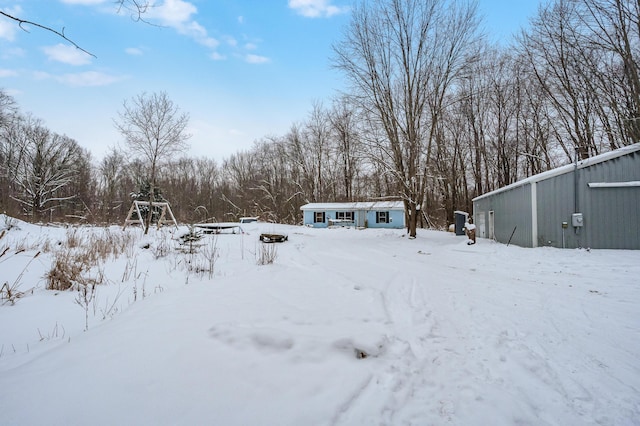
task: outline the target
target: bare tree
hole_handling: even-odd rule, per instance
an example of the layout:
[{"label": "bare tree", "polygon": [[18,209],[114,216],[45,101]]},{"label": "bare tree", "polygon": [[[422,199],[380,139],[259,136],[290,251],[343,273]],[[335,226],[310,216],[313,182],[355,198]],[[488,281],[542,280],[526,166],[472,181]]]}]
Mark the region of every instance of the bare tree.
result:
[{"label": "bare tree", "polygon": [[591,88],[589,71],[584,61],[588,47],[581,32],[576,5],[572,0],[558,0],[540,8],[539,14],[532,22],[531,31],[523,37],[524,52],[530,67],[549,101],[555,110],[554,133],[556,139],[568,159],[572,159],[576,152],[582,160],[598,153],[599,148],[596,142],[596,122],[595,109],[600,100]]},{"label": "bare tree", "polygon": [[124,101],[123,109],[119,114],[119,119],[114,121],[116,127],[125,138],[127,145],[134,155],[141,157],[147,164],[149,168],[150,202],[145,233],[149,231],[153,209],[153,196],[156,186],[157,172],[161,162],[171,159],[175,154],[185,151],[187,147],[187,141],[190,136],[186,131],[189,119],[188,114],[181,112],[178,106],[171,101],[165,92],[148,94],[143,93],[132,98],[130,102]]},{"label": "bare tree", "polygon": [[32,215],[34,218],[47,212],[52,215],[54,209],[59,208],[66,201],[74,198],[78,194],[71,194],[65,193],[64,188],[72,184],[78,173],[78,165],[82,163],[83,152],[75,140],[53,133],[44,127],[38,120],[29,117],[21,123],[21,130],[15,134],[22,136],[20,140],[24,145],[20,148],[21,152],[14,169],[12,178],[16,186],[16,193],[12,198],[21,204],[26,214]]},{"label": "bare tree", "polygon": [[95,176],[95,169],[90,151],[80,146],[74,140],[73,142],[77,147],[77,159],[73,165],[74,173],[74,179],[67,185],[60,189],[60,195],[70,197],[68,201],[64,202],[59,210],[60,214],[58,217],[62,217],[66,220],[70,219],[84,222],[93,221],[98,218],[95,214],[94,204],[96,199],[95,195],[97,192],[97,180]]},{"label": "bare tree", "polygon": [[6,93],[4,90],[0,89],[0,128],[4,127],[11,119],[17,111],[17,106],[15,101],[13,97]]},{"label": "bare tree", "polygon": [[323,201],[327,199],[328,195],[328,187],[332,186],[329,178],[328,167],[328,163],[330,136],[330,124],[328,114],[321,102],[315,101],[313,105],[304,129],[304,134],[307,143],[306,156],[311,157],[313,163],[314,177],[316,193],[313,196],[315,200]]},{"label": "bare tree", "polygon": [[[594,65],[600,67],[596,80],[603,89],[604,96],[612,100],[610,104],[615,113],[621,118],[621,127],[617,125],[607,126],[607,122],[603,123],[607,131],[616,135],[627,143],[634,143],[640,139],[640,3],[636,0],[571,0],[578,5],[580,20],[586,28],[586,37],[589,50],[597,50],[603,52]],[[616,148],[615,141],[612,141],[612,149]]]},{"label": "bare tree", "polygon": [[115,148],[111,148],[107,154],[103,157],[98,166],[98,185],[97,190],[100,201],[99,204],[102,218],[111,223],[114,217],[114,211],[121,210],[121,206],[126,199],[123,195],[124,176],[127,165],[126,157],[123,153]]},{"label": "bare tree", "polygon": [[350,104],[345,96],[334,101],[333,106],[329,114],[329,118],[334,140],[334,149],[336,161],[340,170],[340,176],[343,187],[342,192],[346,201],[353,201],[355,180],[356,180],[361,161],[361,154],[356,119],[356,109]]},{"label": "bare tree", "polygon": [[9,213],[9,206],[12,182],[11,175],[16,163],[16,159],[20,154],[20,150],[16,148],[16,138],[15,131],[18,126],[16,125],[20,120],[16,103],[12,97],[0,89],[0,209]]},{"label": "bare tree", "polygon": [[203,206],[208,214],[204,218],[206,219],[214,215],[216,207],[221,209],[219,192],[220,190],[221,170],[215,159],[200,158],[196,160],[198,188],[197,206]]},{"label": "bare tree", "polygon": [[553,168],[557,165],[553,160],[558,156],[554,154],[554,148],[552,144],[553,117],[549,110],[552,109],[543,89],[528,65],[526,59],[521,56],[517,56],[514,63],[516,94],[518,104],[517,121],[518,134],[523,150],[518,154],[523,156],[522,169],[524,176],[531,176]]},{"label": "bare tree", "polygon": [[255,208],[255,214],[260,216],[265,220],[284,223],[288,221],[290,223],[295,220],[295,214],[291,215],[292,210],[297,214],[299,205],[292,207],[292,201],[296,200],[297,190],[291,175],[292,166],[287,161],[288,156],[285,151],[286,145],[281,138],[272,137],[257,141],[253,149],[256,153],[257,185],[253,188]]},{"label": "bare tree", "polygon": [[292,166],[292,177],[293,181],[300,191],[305,202],[316,202],[323,201],[316,198],[318,193],[316,175],[317,177],[316,164],[313,157],[307,154],[312,148],[309,143],[307,136],[303,129],[303,125],[294,122],[285,137],[286,151]]},{"label": "bare tree", "polygon": [[255,152],[251,151],[244,151],[231,155],[228,159],[223,162],[223,168],[225,179],[230,185],[223,193],[223,199],[228,206],[227,211],[223,214],[237,218],[247,214],[246,208],[251,208],[254,196],[251,190],[257,186],[258,178],[256,171],[257,156]]},{"label": "bare tree", "polygon": [[383,128],[386,138],[383,146],[379,146],[373,161],[381,161],[386,172],[390,173],[398,184],[408,217],[407,226],[410,237],[416,237],[417,217],[423,202],[430,171],[431,145],[434,140],[444,101],[454,81],[458,78],[465,62],[475,45],[478,22],[475,4],[440,0],[375,0],[370,2],[360,2],[354,7],[351,22],[347,29],[344,40],[333,48],[337,55],[333,65],[344,72],[353,85],[354,98],[375,124]]}]

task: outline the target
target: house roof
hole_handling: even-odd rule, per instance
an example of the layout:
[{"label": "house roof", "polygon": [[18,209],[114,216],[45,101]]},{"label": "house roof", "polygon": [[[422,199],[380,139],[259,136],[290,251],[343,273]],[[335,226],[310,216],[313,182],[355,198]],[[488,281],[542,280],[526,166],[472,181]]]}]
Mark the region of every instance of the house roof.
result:
[{"label": "house roof", "polygon": [[[493,191],[486,193],[474,198],[472,201],[476,201],[495,194],[516,188],[528,184],[536,183],[557,176],[572,172],[575,168],[576,164],[572,163],[534,175]],[[627,146],[579,161],[576,168],[580,169],[617,158],[640,150],[640,142],[632,145]]]},{"label": "house roof", "polygon": [[355,202],[333,203],[311,203],[301,206],[300,209],[304,211],[307,210],[343,210],[347,211],[356,210],[404,210],[404,203],[401,201],[376,201],[372,202]]}]

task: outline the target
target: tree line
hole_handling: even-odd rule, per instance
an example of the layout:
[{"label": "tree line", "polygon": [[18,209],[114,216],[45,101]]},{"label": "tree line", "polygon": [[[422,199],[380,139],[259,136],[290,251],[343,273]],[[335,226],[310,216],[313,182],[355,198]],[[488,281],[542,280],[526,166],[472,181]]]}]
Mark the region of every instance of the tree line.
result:
[{"label": "tree line", "polygon": [[[483,35],[475,2],[439,0],[373,0],[356,2],[342,38],[335,44],[331,64],[345,75],[349,89],[328,100],[314,102],[304,120],[294,123],[284,135],[265,135],[248,150],[235,153],[219,163],[211,158],[176,157],[189,136],[180,131],[166,140],[173,155],[151,158],[131,143],[141,135],[126,125],[126,118],[142,112],[154,95],[138,95],[114,121],[127,143],[128,151],[111,150],[104,158],[92,162],[90,153],[74,140],[45,128],[39,120],[21,112],[11,97],[0,90],[0,208],[11,215],[39,220],[79,220],[97,223],[122,223],[133,198],[158,191],[170,203],[178,220],[187,222],[235,220],[242,216],[258,216],[271,221],[294,224],[301,222],[300,205],[311,202],[399,199],[405,201],[410,235],[418,225],[443,226],[453,220],[453,210],[471,211],[473,197],[558,166],[637,142],[640,135],[640,79],[637,62],[640,52],[640,3],[632,0],[554,0],[541,5],[529,24],[508,46],[490,44]],[[183,132],[189,116],[175,115]]]}]

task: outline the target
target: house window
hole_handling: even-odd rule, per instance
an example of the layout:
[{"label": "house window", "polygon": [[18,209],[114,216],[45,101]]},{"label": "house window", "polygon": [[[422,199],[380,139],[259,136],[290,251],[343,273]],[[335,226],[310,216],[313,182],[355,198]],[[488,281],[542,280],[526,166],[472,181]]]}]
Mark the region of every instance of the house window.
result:
[{"label": "house window", "polygon": [[389,223],[389,212],[385,211],[380,211],[376,212],[376,223]]},{"label": "house window", "polygon": [[314,223],[324,223],[325,221],[325,212],[314,212]]},{"label": "house window", "polygon": [[353,221],[354,213],[351,211],[340,211],[336,212],[336,219],[338,220],[349,221]]}]

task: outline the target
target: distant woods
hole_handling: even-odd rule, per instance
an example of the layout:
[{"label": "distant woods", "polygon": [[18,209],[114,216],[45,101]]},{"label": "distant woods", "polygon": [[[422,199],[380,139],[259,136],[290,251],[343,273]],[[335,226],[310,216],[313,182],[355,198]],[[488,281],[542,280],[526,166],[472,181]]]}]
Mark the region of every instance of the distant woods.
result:
[{"label": "distant woods", "polygon": [[17,217],[35,220],[79,220],[94,223],[122,223],[132,200],[152,184],[170,204],[179,221],[231,221],[250,214],[281,223],[300,223],[300,206],[308,202],[349,201],[396,198],[404,200],[419,227],[425,219],[417,211],[426,212],[430,223],[440,227],[452,221],[454,209],[470,211],[473,197],[564,164],[640,141],[640,2],[629,0],[558,0],[544,2],[526,29],[508,45],[491,45],[482,35],[478,14],[472,3],[437,0],[371,0],[355,4],[350,23],[334,46],[333,66],[344,73],[350,89],[331,100],[315,101],[304,120],[294,123],[284,135],[265,135],[248,150],[231,155],[220,163],[208,158],[179,157],[163,158],[151,172],[151,162],[114,149],[97,161],[75,141],[45,128],[39,120],[21,112],[12,98],[0,90],[0,210]]}]

